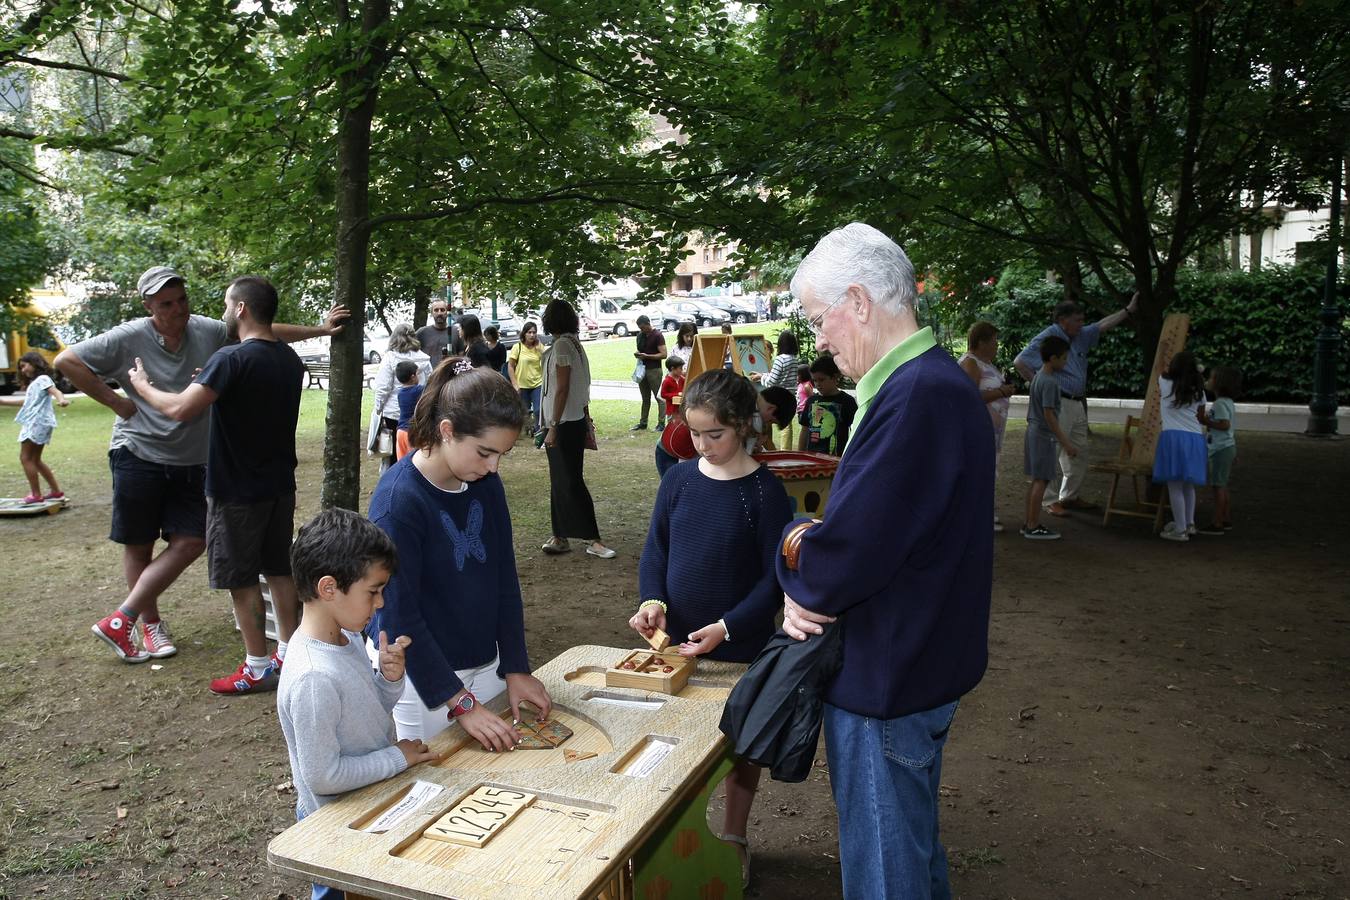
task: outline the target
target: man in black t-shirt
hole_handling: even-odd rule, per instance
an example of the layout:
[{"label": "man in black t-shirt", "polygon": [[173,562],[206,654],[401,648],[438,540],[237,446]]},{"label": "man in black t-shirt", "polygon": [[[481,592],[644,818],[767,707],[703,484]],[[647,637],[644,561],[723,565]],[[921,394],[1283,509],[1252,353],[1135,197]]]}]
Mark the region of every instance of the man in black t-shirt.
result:
[{"label": "man in black t-shirt", "polygon": [[[275,337],[271,326],[279,301],[274,287],[262,277],[246,276],[234,280],[226,291],[224,320],[229,336],[240,341],[214,352],[194,382],[178,395],[152,387],[139,360],[129,376],[143,398],[159,412],[183,422],[211,409],[205,492],[208,504],[206,534],[211,588],[230,590],[247,657],[235,672],[211,682],[212,692],[230,695],[275,689],[287,641],[298,623],[298,600],[289,561],[295,502],[295,441],[304,367],[293,350]],[[259,575],[266,577],[274,608],[279,640],[276,653],[269,656]]]},{"label": "man in black t-shirt", "polygon": [[666,341],[663,334],[652,326],[648,316],[642,315],[636,320],[640,330],[636,336],[636,350],[633,356],[642,362],[643,368],[642,377],[637,379],[642,398],[640,422],[629,430],[647,430],[650,408],[655,397],[657,431],[663,430],[665,422],[663,403],[660,399],[660,388],[662,380],[662,361],[667,355]]}]

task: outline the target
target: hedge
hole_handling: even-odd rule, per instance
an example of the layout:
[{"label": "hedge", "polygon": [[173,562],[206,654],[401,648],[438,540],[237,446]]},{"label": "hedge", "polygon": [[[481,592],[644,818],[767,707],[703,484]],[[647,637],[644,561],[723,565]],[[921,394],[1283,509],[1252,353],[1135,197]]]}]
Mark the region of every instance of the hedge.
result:
[{"label": "hedge", "polygon": [[[1325,270],[1314,266],[1272,267],[1256,273],[1184,271],[1177,281],[1178,298],[1169,311],[1190,313],[1191,325],[1187,348],[1195,353],[1202,365],[1234,365],[1242,370],[1244,378],[1243,401],[1306,404],[1311,394],[1315,338],[1321,326],[1318,316],[1322,303]],[[999,368],[1011,371],[1013,358],[1050,320],[1053,307],[1063,296],[1059,285],[1042,284],[1012,288],[983,309],[979,315],[1000,328]],[[1132,329],[1126,323],[1106,334],[1090,356],[1088,390],[1095,397],[1143,397],[1147,371]],[[1344,333],[1337,365],[1337,388],[1340,405],[1350,405],[1350,352]],[[1342,310],[1350,303],[1350,284],[1342,283],[1338,294]],[[972,321],[951,324],[951,330],[968,328]]]}]

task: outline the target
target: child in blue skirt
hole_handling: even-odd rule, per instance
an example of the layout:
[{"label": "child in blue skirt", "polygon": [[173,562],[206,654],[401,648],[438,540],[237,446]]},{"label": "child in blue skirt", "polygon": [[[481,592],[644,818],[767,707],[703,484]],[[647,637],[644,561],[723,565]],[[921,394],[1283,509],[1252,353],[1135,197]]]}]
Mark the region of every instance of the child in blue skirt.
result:
[{"label": "child in blue skirt", "polygon": [[1166,483],[1174,519],[1163,528],[1160,537],[1184,543],[1195,533],[1196,486],[1207,482],[1207,449],[1199,413],[1205,399],[1201,374],[1193,354],[1184,350],[1173,357],[1165,372],[1159,379],[1162,428],[1155,451],[1153,477],[1155,483]]}]

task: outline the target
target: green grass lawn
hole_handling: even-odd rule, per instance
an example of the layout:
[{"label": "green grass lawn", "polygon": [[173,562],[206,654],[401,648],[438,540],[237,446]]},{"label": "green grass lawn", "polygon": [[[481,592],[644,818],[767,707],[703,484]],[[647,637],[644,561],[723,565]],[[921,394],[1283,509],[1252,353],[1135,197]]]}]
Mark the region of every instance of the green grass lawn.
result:
[{"label": "green grass lawn", "polygon": [[[622,338],[612,338],[584,343],[594,381],[628,381],[631,377],[634,367],[635,338],[631,335]],[[773,322],[764,322],[733,326],[733,334],[764,334],[772,343],[787,324],[786,319]],[[706,328],[699,330],[701,334],[720,334],[720,328]],[[665,334],[668,347],[674,346],[675,334],[671,332]]]},{"label": "green grass lawn", "polygon": [[[113,417],[112,411],[87,398],[77,396],[67,408],[55,408],[59,424],[43,458],[53,470],[64,490],[75,499],[108,494],[111,488],[106,457]],[[297,475],[303,495],[310,486],[317,498],[328,393],[323,390],[304,390],[295,442],[301,463]],[[29,490],[19,463],[17,437],[20,426],[12,420],[17,408],[0,407],[0,496],[23,497]],[[610,400],[591,403],[599,438],[626,444],[634,441],[627,431],[637,405],[637,401]],[[363,493],[367,495],[377,479],[375,459],[362,455]],[[588,344],[588,354],[597,348],[623,365],[619,354],[632,344],[625,341],[612,344]],[[365,391],[361,422],[367,422],[373,400],[370,390]],[[516,449],[523,454],[527,446],[522,442]],[[615,380],[627,377],[628,372],[622,370]]]}]

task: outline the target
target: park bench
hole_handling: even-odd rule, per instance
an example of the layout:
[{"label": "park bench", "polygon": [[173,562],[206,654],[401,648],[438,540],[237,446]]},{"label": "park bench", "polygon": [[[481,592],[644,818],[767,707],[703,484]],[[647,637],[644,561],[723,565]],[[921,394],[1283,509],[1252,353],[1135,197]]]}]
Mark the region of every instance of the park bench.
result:
[{"label": "park bench", "polygon": [[[1134,416],[1128,416],[1126,422],[1119,451],[1116,459],[1092,464],[1089,471],[1109,474],[1113,477],[1105,508],[1103,524],[1109,525],[1112,514],[1152,519],[1154,531],[1160,530],[1165,512],[1168,506],[1168,496],[1166,490],[1160,490],[1157,502],[1147,498],[1147,485],[1151,480],[1153,463],[1151,450],[1145,454],[1142,447],[1136,448],[1136,433],[1141,428],[1141,419]],[[1117,505],[1119,482],[1122,477],[1130,477],[1133,486],[1134,502],[1133,506]],[[1149,479],[1144,490],[1140,491],[1140,478]]]},{"label": "park bench", "polygon": [[313,387],[323,388],[322,379],[330,379],[331,365],[328,360],[319,360],[305,362],[305,367],[309,379],[306,388]]},{"label": "park bench", "polygon": [[[324,381],[330,380],[331,372],[331,362],[326,360],[305,361],[305,367],[308,378],[307,388],[313,387],[324,388]],[[373,373],[366,369],[363,374],[364,386],[368,389],[373,389]]]}]

